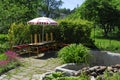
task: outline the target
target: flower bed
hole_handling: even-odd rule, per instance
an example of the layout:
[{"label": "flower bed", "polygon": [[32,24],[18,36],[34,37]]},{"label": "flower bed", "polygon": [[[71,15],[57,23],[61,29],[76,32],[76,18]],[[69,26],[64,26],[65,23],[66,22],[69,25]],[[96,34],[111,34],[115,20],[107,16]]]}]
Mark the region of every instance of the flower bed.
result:
[{"label": "flower bed", "polygon": [[0,60],[0,75],[5,72],[19,65],[20,64],[19,60],[20,58],[15,52],[11,51],[8,51],[1,55],[2,58]]}]

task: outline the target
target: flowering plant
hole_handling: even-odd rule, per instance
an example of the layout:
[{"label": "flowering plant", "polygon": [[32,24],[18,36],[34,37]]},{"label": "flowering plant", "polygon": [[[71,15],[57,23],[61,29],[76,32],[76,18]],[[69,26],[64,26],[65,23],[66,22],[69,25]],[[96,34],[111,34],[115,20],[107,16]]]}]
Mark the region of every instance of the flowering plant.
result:
[{"label": "flowering plant", "polygon": [[19,65],[19,58],[20,58],[15,52],[11,51],[6,51],[4,54],[4,56],[1,56],[6,58],[2,60],[0,60],[0,73],[6,70],[10,70],[8,69],[15,67],[18,63]]},{"label": "flowering plant", "polygon": [[14,53],[16,52],[10,51],[5,52],[6,55],[8,60],[11,61],[15,61],[19,58],[18,54]]}]

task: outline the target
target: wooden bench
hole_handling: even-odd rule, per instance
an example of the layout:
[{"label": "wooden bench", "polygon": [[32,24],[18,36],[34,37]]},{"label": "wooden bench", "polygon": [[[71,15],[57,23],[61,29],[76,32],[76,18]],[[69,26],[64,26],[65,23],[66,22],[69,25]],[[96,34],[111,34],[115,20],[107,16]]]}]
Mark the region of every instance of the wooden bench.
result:
[{"label": "wooden bench", "polygon": [[13,51],[14,51],[19,54],[29,53],[30,56],[31,50],[30,52],[29,45],[27,44],[21,44],[23,45],[19,45],[13,46]]}]

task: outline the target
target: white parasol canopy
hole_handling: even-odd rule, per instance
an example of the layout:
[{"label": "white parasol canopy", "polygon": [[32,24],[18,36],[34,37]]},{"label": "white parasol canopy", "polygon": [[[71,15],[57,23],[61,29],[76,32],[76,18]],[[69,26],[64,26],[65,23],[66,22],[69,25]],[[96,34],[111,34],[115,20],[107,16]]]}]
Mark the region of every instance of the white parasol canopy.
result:
[{"label": "white parasol canopy", "polygon": [[44,26],[47,25],[58,25],[58,23],[54,20],[50,18],[44,17],[37,17],[39,18],[35,18],[29,21],[28,20],[28,24],[35,25],[43,25],[42,36],[42,41],[44,41]]}]

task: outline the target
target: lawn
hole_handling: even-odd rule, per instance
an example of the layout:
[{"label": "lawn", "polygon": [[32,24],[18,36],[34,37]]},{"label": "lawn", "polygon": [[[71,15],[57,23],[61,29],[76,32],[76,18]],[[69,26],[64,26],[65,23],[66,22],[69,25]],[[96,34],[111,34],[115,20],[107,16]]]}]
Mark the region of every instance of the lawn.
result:
[{"label": "lawn", "polygon": [[111,39],[103,37],[103,30],[98,28],[97,29],[96,28],[94,33],[94,29],[93,29],[91,33],[91,37],[92,37],[94,41],[95,39],[95,45],[101,50],[110,51],[120,53],[120,41],[119,40]]},{"label": "lawn", "polygon": [[103,39],[95,39],[95,43],[99,49],[109,51],[120,53],[120,41],[115,40]]}]

